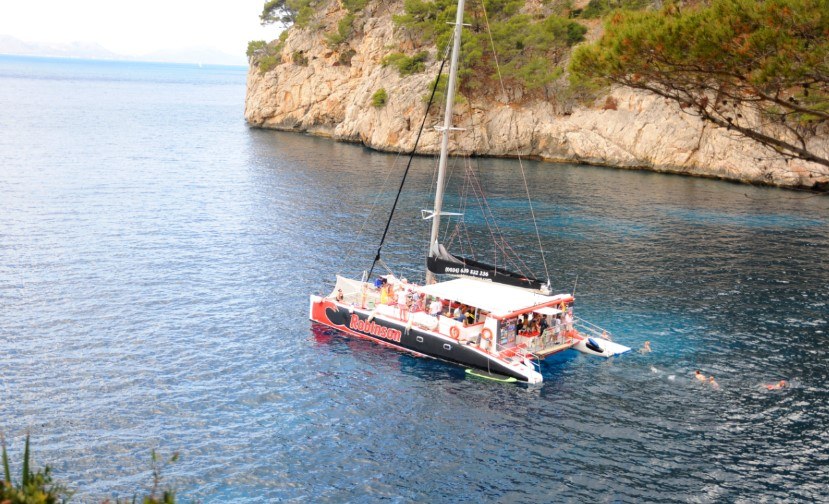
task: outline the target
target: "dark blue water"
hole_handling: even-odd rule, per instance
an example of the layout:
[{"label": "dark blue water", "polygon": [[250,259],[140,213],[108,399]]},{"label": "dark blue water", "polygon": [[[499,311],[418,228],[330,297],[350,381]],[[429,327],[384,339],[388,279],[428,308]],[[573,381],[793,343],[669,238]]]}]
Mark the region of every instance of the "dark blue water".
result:
[{"label": "dark blue water", "polygon": [[[669,501],[809,501],[829,499],[829,355],[829,200],[822,196],[667,175],[525,162],[554,286],[576,292],[580,315],[613,331],[618,341],[637,348],[649,339],[654,350],[649,356],[633,353],[608,361],[567,353],[545,361],[542,387],[504,386],[468,380],[460,368],[312,329],[307,319],[309,293],[326,291],[337,272],[356,276],[369,266],[402,166],[396,157],[318,138],[248,129],[243,120],[245,69],[5,58],[0,63],[0,424],[18,460],[26,430],[32,433],[36,462],[53,466],[56,477],[77,491],[76,501],[128,496],[151,486],[150,451],[180,452],[181,460],[164,469],[164,479],[184,497],[208,502],[277,500],[434,502]],[[543,275],[516,161],[480,161],[479,173],[507,239]],[[418,159],[383,255],[393,270],[417,278],[427,231],[418,211],[427,207],[433,160]],[[695,382],[694,369],[716,376],[720,391]],[[469,213],[472,240],[485,242],[486,228]],[[761,384],[790,379],[792,388],[769,392]],[[375,199],[379,207],[359,234]]]}]

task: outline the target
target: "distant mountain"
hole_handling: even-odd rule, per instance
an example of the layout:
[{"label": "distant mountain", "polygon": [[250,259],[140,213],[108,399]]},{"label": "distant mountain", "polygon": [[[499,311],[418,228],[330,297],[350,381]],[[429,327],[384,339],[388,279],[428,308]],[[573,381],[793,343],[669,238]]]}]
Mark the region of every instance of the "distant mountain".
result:
[{"label": "distant mountain", "polygon": [[247,66],[246,56],[241,52],[237,55],[231,55],[208,47],[198,47],[175,50],[162,50],[138,56],[130,56],[114,53],[96,43],[84,42],[60,43],[44,43],[28,42],[6,35],[0,35],[0,54],[31,56],[94,59],[144,61],[164,62]]},{"label": "distant mountain", "polygon": [[58,43],[41,43],[27,42],[10,36],[0,35],[0,54],[35,56],[77,58],[100,59],[118,59],[121,57],[96,43],[84,42]]}]

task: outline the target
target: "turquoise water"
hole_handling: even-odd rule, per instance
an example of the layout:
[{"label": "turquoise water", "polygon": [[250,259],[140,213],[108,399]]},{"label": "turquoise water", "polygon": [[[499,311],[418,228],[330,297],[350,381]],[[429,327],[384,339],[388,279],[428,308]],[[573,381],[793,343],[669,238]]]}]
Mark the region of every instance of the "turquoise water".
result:
[{"label": "turquoise water", "polygon": [[[812,501],[829,499],[829,411],[827,341],[829,325],[829,201],[825,196],[641,172],[524,162],[555,288],[576,291],[579,315],[611,330],[620,342],[636,348],[651,340],[652,354],[633,353],[608,361],[567,353],[544,362],[542,387],[504,386],[467,379],[460,368],[313,329],[307,320],[307,294],[327,290],[336,273],[357,275],[369,266],[403,166],[394,156],[314,137],[249,129],[243,119],[245,69],[0,57],[0,425],[14,453],[20,453],[25,432],[31,431],[37,464],[49,464],[81,501],[129,495],[151,485],[150,451],[180,452],[181,460],[165,469],[164,478],[188,500],[266,502],[277,500],[434,502],[449,501]],[[416,279],[427,234],[419,209],[428,207],[433,160],[417,159],[383,256],[390,268]],[[477,160],[490,203],[511,246],[536,258],[538,249],[515,160]],[[479,215],[468,213],[471,237],[485,248],[487,232]],[[716,376],[720,391],[697,383],[691,375],[696,368]],[[790,379],[791,389],[769,392],[761,384]],[[379,192],[378,208],[358,235]],[[543,276],[543,264],[532,258],[529,266]]]}]

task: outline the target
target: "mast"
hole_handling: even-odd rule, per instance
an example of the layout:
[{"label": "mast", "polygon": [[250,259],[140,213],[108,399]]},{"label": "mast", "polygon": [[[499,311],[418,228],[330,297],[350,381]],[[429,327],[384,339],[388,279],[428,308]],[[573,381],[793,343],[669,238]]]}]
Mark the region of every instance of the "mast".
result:
[{"label": "mast", "polygon": [[[436,184],[436,190],[429,245],[429,258],[437,253],[436,248],[439,232],[441,211],[442,207],[444,191],[446,169],[448,158],[448,152],[449,134],[452,129],[452,117],[456,86],[458,61],[461,39],[461,32],[463,24],[464,6],[464,0],[458,0],[453,45],[451,53],[449,77],[447,89],[444,122],[442,129],[441,147]],[[426,284],[435,283],[435,275],[426,268]]]}]

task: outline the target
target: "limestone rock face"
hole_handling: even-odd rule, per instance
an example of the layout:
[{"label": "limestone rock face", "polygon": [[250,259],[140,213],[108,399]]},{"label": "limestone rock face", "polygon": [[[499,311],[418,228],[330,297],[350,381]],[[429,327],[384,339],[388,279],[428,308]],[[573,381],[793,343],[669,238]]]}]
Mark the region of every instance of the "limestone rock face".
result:
[{"label": "limestone rock face", "polygon": [[[826,187],[829,183],[829,168],[797,160],[786,161],[765,147],[683,112],[676,104],[654,95],[624,88],[615,89],[603,104],[593,107],[577,106],[562,114],[554,99],[520,100],[520,105],[510,104],[494,90],[484,98],[471,99],[456,106],[454,123],[467,131],[455,138],[457,151],[492,156],[530,156],[557,162],[575,162],[687,174],[788,187]],[[282,46],[281,62],[268,72],[261,72],[254,54],[248,74],[245,118],[251,126],[313,133],[362,144],[378,150],[405,151],[412,149],[424,111],[428,85],[434,78],[439,67],[434,48],[425,72],[402,77],[394,67],[382,67],[382,57],[397,50],[410,54],[419,49],[406,35],[396,31],[391,15],[402,11],[402,0],[370,3],[354,22],[354,33],[347,43],[331,48],[324,34],[336,32],[338,22],[345,14],[338,2],[331,2],[317,17],[313,27],[292,30]],[[442,109],[434,104],[418,150],[425,154],[438,149],[438,134],[431,126],[441,123]],[[812,140],[815,149],[829,154],[829,131]],[[381,88],[387,92],[387,104],[379,108],[372,105],[372,95]]]}]

